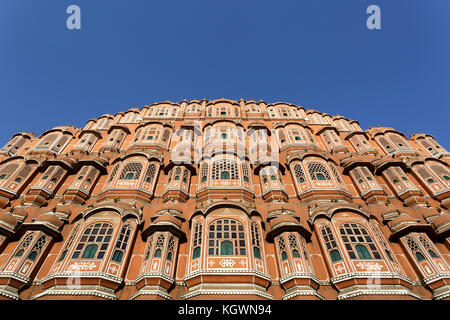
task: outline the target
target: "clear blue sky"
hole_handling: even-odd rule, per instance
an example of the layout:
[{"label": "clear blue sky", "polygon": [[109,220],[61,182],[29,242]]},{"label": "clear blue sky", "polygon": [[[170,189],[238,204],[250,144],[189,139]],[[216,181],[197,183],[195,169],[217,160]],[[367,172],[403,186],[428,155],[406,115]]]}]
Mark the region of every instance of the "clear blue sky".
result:
[{"label": "clear blue sky", "polygon": [[[448,133],[450,98],[450,0],[342,0],[275,1],[251,0],[116,1],[110,0],[0,0],[0,107],[3,115],[0,130],[0,145],[5,144],[14,132],[29,131],[39,133],[58,125],[72,124],[81,127],[91,118],[162,100],[180,101],[198,98],[261,99],[267,102],[285,101],[332,114],[339,114],[359,121],[363,130],[372,125],[391,126],[405,133],[423,132],[432,134],[445,148],[450,149],[450,137]],[[71,3],[81,7],[81,30],[67,30],[66,25],[66,9]],[[372,4],[381,6],[381,30],[366,29],[366,8]]]}]

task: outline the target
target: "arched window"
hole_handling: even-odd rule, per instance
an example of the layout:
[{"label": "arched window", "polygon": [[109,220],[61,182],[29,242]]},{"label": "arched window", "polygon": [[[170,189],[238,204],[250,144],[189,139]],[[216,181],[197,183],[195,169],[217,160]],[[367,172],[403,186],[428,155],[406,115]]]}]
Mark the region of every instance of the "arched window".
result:
[{"label": "arched window", "polygon": [[415,253],[415,255],[418,261],[426,260],[425,259],[425,258],[422,253],[418,251],[418,252]]},{"label": "arched window", "polygon": [[155,257],[161,257],[162,253],[162,250],[161,249],[157,249],[156,251],[155,249],[154,256]]},{"label": "arched window", "polygon": [[128,172],[130,173],[127,173],[124,179],[125,180],[134,180],[135,178],[135,177],[134,173]]},{"label": "arched window", "polygon": [[210,223],[208,237],[208,255],[220,255],[225,252],[228,255],[246,255],[245,236],[243,224],[236,220],[232,219],[218,219]]},{"label": "arched window", "polygon": [[30,233],[32,234],[27,235],[16,250],[17,250],[15,255],[14,256],[16,257],[22,257],[25,251],[30,245],[34,238],[34,233]]},{"label": "arched window", "polygon": [[198,246],[194,248],[193,253],[193,259],[199,258],[201,253],[201,247]]},{"label": "arched window", "polygon": [[113,232],[113,228],[112,224],[106,222],[100,223],[94,223],[85,228],[84,232],[83,232],[72,256],[72,259],[84,258],[91,259],[103,259],[104,256],[108,248]]},{"label": "arched window", "polygon": [[330,251],[329,254],[332,261],[332,262],[336,262],[342,260],[342,258],[338,250],[336,249],[334,249]]},{"label": "arched window", "polygon": [[324,240],[326,248],[329,254],[332,261],[332,262],[336,262],[342,260],[342,257],[338,249],[337,243],[331,230],[328,226],[324,226],[321,230],[322,236]]},{"label": "arched window", "polygon": [[222,171],[221,174],[220,178],[223,179],[230,179],[230,175],[228,171]]},{"label": "arched window", "polygon": [[202,224],[201,222],[197,222],[195,225],[193,235],[193,242],[192,244],[194,249],[193,250],[193,259],[199,258],[201,254],[202,234]]},{"label": "arched window", "polygon": [[261,251],[260,246],[261,248],[260,236],[259,227],[257,223],[256,222],[252,222],[251,225],[251,242],[252,244],[254,257],[258,259],[261,259]]},{"label": "arched window", "polygon": [[[353,223],[343,223],[340,228],[340,234],[349,255],[351,259],[371,259],[372,257],[376,259],[382,259],[378,251],[372,238],[364,227],[359,224]],[[372,256],[369,252],[367,245],[370,249]],[[356,257],[355,250],[358,255]]]},{"label": "arched window", "polygon": [[120,263],[125,252],[131,233],[131,228],[129,224],[125,224],[122,228],[115,246],[115,249],[112,260],[117,262]]},{"label": "arched window", "polygon": [[324,165],[320,163],[314,163],[309,163],[308,166],[308,171],[310,175],[310,177],[314,180],[331,180],[331,177]]}]

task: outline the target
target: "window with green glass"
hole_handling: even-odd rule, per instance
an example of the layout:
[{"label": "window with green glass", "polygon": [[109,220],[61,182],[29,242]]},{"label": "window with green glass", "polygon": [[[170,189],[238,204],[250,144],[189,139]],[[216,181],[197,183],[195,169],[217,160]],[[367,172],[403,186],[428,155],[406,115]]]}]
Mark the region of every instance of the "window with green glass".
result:
[{"label": "window with green glass", "polygon": [[255,258],[261,259],[261,252],[259,248],[257,247],[253,247],[253,253]]},{"label": "window with green glass", "polygon": [[115,250],[113,255],[112,260],[113,261],[120,263],[122,260],[123,256],[123,252],[119,250]]},{"label": "window with green glass", "polygon": [[90,259],[94,258],[98,248],[98,245],[96,244],[89,244],[91,245],[87,245],[83,253],[81,258],[84,259]]},{"label": "window with green glass", "polygon": [[357,253],[360,259],[372,259],[372,258],[366,246],[365,246],[361,244],[357,244],[355,247]]},{"label": "window with green glass", "polygon": [[221,242],[220,249],[220,255],[233,255],[233,244],[232,242],[228,240],[225,240]]}]

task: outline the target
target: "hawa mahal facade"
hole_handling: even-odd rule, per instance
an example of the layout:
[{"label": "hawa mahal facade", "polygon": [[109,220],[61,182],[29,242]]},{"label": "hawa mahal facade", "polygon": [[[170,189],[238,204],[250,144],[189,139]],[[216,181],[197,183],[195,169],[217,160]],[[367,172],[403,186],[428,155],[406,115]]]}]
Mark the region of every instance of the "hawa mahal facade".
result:
[{"label": "hawa mahal facade", "polygon": [[408,137],[393,128],[373,127],[363,131],[356,121],[289,104],[219,99],[158,103],[92,119],[82,129],[71,126],[56,127],[38,136],[25,132],[15,134],[0,152],[0,298],[5,299],[383,299],[446,299],[450,298],[449,239],[450,221],[450,155],[431,135],[419,133]]}]

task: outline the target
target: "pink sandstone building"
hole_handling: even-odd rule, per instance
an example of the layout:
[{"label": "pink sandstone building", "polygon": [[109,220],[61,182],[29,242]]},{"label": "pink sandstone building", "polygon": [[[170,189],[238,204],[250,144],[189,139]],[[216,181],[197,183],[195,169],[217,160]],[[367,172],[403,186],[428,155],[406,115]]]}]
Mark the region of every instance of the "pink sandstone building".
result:
[{"label": "pink sandstone building", "polygon": [[83,129],[69,126],[52,128],[38,136],[25,132],[16,133],[0,151],[0,298],[9,299],[320,299],[450,299],[450,249],[450,154],[429,134],[415,134],[408,137],[393,128],[373,127],[363,131],[357,121],[289,104],[219,99],[157,103],[89,120]]}]

